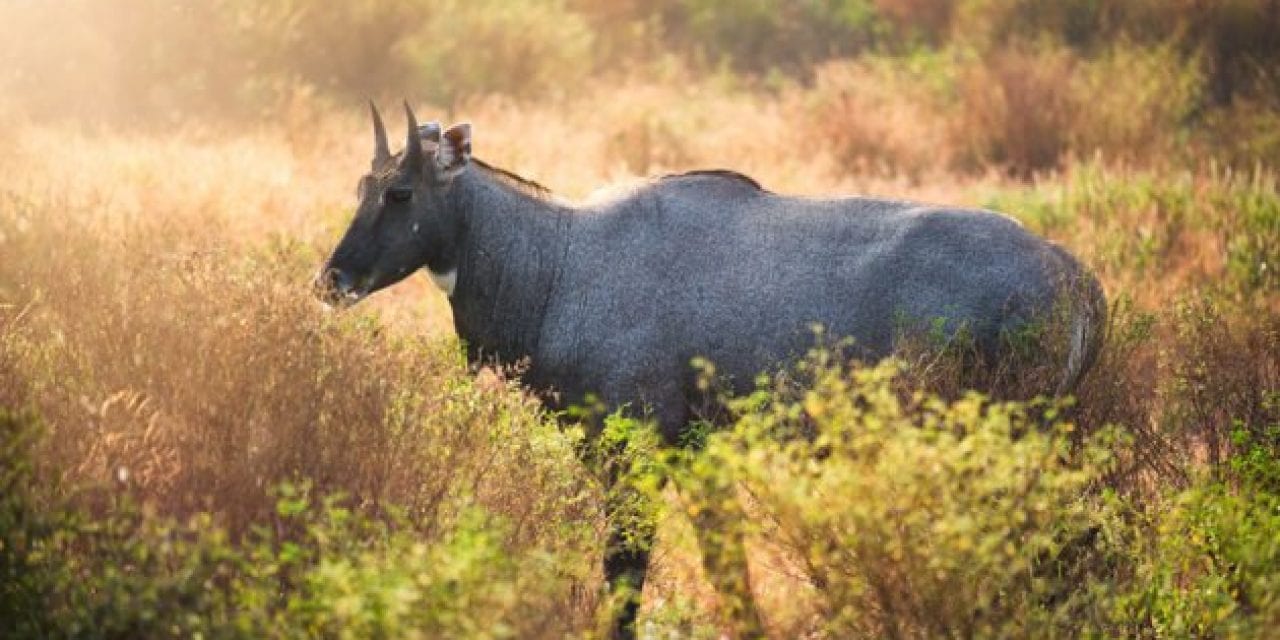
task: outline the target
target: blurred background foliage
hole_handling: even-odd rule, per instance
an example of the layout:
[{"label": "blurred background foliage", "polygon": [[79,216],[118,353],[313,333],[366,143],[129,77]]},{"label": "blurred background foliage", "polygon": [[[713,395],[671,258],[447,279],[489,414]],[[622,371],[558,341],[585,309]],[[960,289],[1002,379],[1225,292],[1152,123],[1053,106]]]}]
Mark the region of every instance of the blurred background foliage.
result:
[{"label": "blurred background foliage", "polygon": [[[893,103],[921,118],[951,118],[951,163],[971,167],[999,162],[1016,175],[1056,167],[1068,152],[1084,157],[1100,150],[1122,157],[1172,154],[1192,138],[1215,157],[1229,164],[1274,163],[1280,151],[1276,132],[1280,85],[1280,4],[1274,0],[808,0],[789,2],[761,0],[509,0],[357,0],[338,4],[316,0],[175,2],[171,0],[11,0],[0,24],[0,85],[10,109],[35,119],[58,118],[146,127],[194,119],[249,122],[280,115],[300,94],[347,106],[367,97],[425,99],[446,110],[480,96],[569,99],[581,94],[589,79],[666,84],[712,78],[766,92],[819,87],[832,61],[874,61],[898,74],[911,70],[927,92],[904,87]],[[819,97],[865,99],[862,82]]]}]

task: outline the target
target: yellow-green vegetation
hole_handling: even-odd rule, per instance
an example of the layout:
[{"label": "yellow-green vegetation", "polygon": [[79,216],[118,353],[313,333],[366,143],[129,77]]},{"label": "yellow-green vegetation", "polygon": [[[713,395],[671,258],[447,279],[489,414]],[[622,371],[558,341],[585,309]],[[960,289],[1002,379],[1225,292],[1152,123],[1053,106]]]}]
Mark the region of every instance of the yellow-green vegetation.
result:
[{"label": "yellow-green vegetation", "polygon": [[[0,637],[596,637],[619,599],[601,585],[606,503],[633,532],[656,525],[660,541],[641,613],[641,633],[713,638],[742,625],[743,604],[709,586],[749,587],[771,637],[1262,637],[1280,625],[1280,92],[1277,12],[1267,0],[1182,1],[858,0],[823,2],[552,0],[429,2],[67,0],[0,7],[0,111],[7,119],[0,158]],[[997,208],[1069,248],[1100,275],[1113,305],[1101,359],[1071,399],[1047,399],[1042,378],[997,379],[972,393],[962,357],[907,347],[893,362],[851,365],[822,352],[761,384],[678,450],[663,449],[645,423],[614,415],[596,437],[543,411],[509,373],[467,367],[445,301],[425,279],[411,279],[341,314],[316,304],[306,283],[349,219],[355,183],[370,154],[364,97],[410,97],[424,117],[474,122],[476,155],[575,198],[664,171],[714,167],[739,169],[780,193],[865,193]],[[694,531],[730,551],[727,563],[699,564]]]},{"label": "yellow-green vegetation", "polygon": [[[812,382],[803,389],[772,385],[734,403],[740,417],[732,428],[713,434],[702,451],[675,457],[673,474],[686,484],[736,484],[752,517],[729,525],[774,547],[775,556],[753,568],[755,579],[792,580],[789,610],[776,621],[779,636],[819,632],[832,637],[906,637],[1189,636],[1264,637],[1280,613],[1276,567],[1280,563],[1275,486],[1274,413],[1266,434],[1255,440],[1242,426],[1235,436],[1239,449],[1216,477],[1196,477],[1185,490],[1140,491],[1116,475],[1135,462],[1125,459],[1138,443],[1124,429],[1113,426],[1082,434],[1070,406],[995,402],[971,392],[951,402],[897,385],[900,362],[845,373],[820,354],[800,367]],[[694,499],[687,506],[692,511],[721,507]]]}]

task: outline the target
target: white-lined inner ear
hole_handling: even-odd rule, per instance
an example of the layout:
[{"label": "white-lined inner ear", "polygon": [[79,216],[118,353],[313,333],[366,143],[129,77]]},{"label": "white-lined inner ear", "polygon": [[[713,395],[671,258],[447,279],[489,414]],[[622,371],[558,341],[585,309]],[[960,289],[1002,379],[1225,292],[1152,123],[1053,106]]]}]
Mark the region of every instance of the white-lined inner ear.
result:
[{"label": "white-lined inner ear", "polygon": [[448,130],[443,132],[439,148],[436,154],[437,167],[445,173],[447,177],[451,177],[463,169],[470,159],[471,151],[471,132],[470,125],[466,123],[452,125]]}]

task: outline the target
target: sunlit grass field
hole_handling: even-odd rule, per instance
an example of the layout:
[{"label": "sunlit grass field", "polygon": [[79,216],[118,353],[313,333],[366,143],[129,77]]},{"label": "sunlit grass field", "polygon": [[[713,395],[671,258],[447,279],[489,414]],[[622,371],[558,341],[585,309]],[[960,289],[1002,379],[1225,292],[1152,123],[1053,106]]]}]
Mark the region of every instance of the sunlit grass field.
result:
[{"label": "sunlit grass field", "polygon": [[[573,75],[573,92],[478,89],[457,95],[404,88],[421,118],[473,123],[475,156],[538,182],[568,200],[587,201],[669,172],[711,167],[743,171],[774,192],[815,195],[864,194],[996,209],[1068,248],[1100,276],[1112,307],[1103,357],[1070,402],[1007,403],[963,391],[952,371],[925,352],[849,371],[820,353],[798,366],[804,389],[781,377],[730,403],[734,416],[689,450],[663,450],[643,423],[616,417],[599,437],[543,411],[511,372],[469,367],[454,335],[447,300],[418,275],[344,312],[314,300],[308,282],[347,224],[373,147],[364,102],[341,92],[289,85],[257,113],[230,118],[43,118],[38,99],[4,101],[0,161],[0,637],[600,637],[619,598],[605,589],[599,567],[605,536],[603,475],[621,473],[653,499],[660,538],[639,624],[646,637],[717,637],[735,628],[691,533],[713,506],[699,486],[734,486],[745,508],[729,525],[746,535],[751,587],[771,637],[1263,636],[1280,625],[1280,199],[1275,169],[1277,113],[1265,100],[1241,99],[1186,127],[1209,74],[1172,48],[1127,42],[1082,53],[1064,45],[1009,46],[989,55],[963,48],[799,61],[781,76],[662,58],[630,72]],[[544,16],[590,3],[551,3],[516,20],[552,20],[565,32],[563,57],[596,50],[569,37],[598,27]]]}]

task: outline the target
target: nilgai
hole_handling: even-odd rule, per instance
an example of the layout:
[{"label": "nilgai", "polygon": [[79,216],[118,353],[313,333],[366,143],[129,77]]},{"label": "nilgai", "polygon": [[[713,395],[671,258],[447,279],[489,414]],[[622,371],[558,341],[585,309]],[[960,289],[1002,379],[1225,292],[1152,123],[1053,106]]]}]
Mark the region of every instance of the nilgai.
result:
[{"label": "nilgai", "polygon": [[[1106,309],[1099,285],[1071,255],[1004,216],[986,211],[862,197],[808,198],[774,194],[744,175],[728,171],[699,171],[657,179],[610,201],[578,206],[559,200],[537,184],[473,158],[470,125],[418,124],[407,104],[408,133],[403,151],[392,154],[378,109],[371,105],[376,144],[371,170],[359,180],[359,204],[352,223],[317,278],[318,291],[330,303],[347,306],[424,268],[449,297],[457,333],[476,362],[524,363],[522,381],[557,409],[594,397],[609,407],[645,413],[671,442],[677,441],[702,397],[692,359],[706,358],[736,390],[812,348],[817,324],[828,337],[849,337],[863,358],[889,355],[904,324],[921,321],[948,334],[965,330],[979,350],[995,356],[1003,337],[1049,314],[1065,298],[1071,299],[1062,321],[1065,348],[1055,392],[1070,392],[1096,356]],[[609,545],[604,563],[610,585],[624,579],[637,594],[645,576],[650,540]],[[632,635],[637,595],[618,616],[616,634]],[[759,625],[753,611],[746,611],[749,626]]]}]

